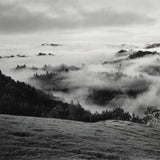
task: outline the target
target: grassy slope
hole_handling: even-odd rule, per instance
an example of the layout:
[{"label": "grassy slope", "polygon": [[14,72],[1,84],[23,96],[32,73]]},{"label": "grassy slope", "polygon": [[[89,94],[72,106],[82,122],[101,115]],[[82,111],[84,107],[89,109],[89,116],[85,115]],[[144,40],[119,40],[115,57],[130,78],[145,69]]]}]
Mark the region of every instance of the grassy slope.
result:
[{"label": "grassy slope", "polygon": [[92,160],[96,159],[115,160],[158,160],[160,156],[160,133],[158,129],[152,128],[139,124],[135,124],[130,122],[118,121],[113,121],[113,120],[101,122],[93,123],[87,123],[63,120],[44,118],[39,118],[16,116],[0,115],[0,159],[3,160],[68,160],[74,159],[75,160]]}]

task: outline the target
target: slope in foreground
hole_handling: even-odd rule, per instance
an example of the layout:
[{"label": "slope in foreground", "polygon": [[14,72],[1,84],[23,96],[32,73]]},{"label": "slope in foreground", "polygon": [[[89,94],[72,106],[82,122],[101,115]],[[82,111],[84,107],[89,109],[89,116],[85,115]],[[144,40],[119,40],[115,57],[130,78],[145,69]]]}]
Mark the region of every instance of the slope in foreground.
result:
[{"label": "slope in foreground", "polygon": [[113,121],[115,120],[93,123],[87,123],[63,120],[54,119],[46,118],[38,118],[18,116],[0,115],[0,156],[1,160],[8,160],[12,159],[17,160],[63,160],[72,160],[70,159],[79,160],[92,160],[96,159],[115,160],[158,160],[160,156],[160,139],[159,130],[154,128],[148,127],[141,124],[137,124],[129,122],[121,121]]}]

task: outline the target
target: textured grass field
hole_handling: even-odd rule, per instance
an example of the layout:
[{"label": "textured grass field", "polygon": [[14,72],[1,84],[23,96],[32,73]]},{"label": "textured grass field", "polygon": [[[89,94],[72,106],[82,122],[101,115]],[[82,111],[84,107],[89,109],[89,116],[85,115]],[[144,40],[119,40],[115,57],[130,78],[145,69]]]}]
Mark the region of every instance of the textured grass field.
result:
[{"label": "textured grass field", "polygon": [[95,160],[99,159],[106,160],[160,160],[160,130],[139,124],[135,124],[130,122],[118,121],[113,121],[113,120],[95,123],[88,123],[78,122],[63,120],[44,118],[23,117],[19,116],[0,115],[0,160]]}]

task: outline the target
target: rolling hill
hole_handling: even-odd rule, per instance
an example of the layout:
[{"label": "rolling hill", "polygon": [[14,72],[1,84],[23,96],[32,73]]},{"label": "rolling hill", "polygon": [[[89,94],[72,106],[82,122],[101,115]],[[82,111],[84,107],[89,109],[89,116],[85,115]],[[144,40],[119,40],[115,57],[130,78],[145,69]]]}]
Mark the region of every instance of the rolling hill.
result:
[{"label": "rolling hill", "polygon": [[8,160],[12,159],[15,160],[98,160],[154,160],[158,160],[160,156],[160,135],[158,129],[149,127],[144,125],[130,122],[123,121],[111,120],[101,122],[93,123],[88,123],[65,120],[45,118],[37,118],[21,116],[14,116],[4,115],[0,114],[0,160]]}]

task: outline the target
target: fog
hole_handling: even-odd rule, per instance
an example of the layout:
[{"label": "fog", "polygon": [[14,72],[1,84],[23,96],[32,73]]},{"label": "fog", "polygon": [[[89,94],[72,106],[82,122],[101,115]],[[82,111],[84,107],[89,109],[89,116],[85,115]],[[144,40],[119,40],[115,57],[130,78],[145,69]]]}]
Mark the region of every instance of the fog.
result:
[{"label": "fog", "polygon": [[[159,99],[160,93],[160,79],[157,75],[150,75],[144,70],[148,67],[152,66],[160,66],[159,55],[152,55],[130,60],[127,56],[139,50],[145,50],[143,45],[137,46],[130,44],[115,45],[109,44],[98,44],[74,43],[72,44],[62,44],[59,46],[54,47],[49,45],[43,46],[41,44],[15,47],[7,47],[9,46],[0,47],[1,54],[0,67],[3,73],[10,76],[16,80],[25,82],[48,93],[51,93],[59,99],[67,102],[74,101],[75,103],[80,102],[84,108],[88,109],[92,112],[96,111],[101,112],[102,110],[111,109],[115,107],[123,107],[125,111],[134,112],[137,114],[142,115],[145,108],[149,106],[155,106],[159,109],[160,103]],[[45,74],[48,73],[56,72],[58,76],[45,81],[34,78],[34,74]],[[63,64],[69,68],[70,65],[78,68],[78,69],[66,71],[59,71],[57,68]],[[122,49],[128,50],[124,55],[117,52]],[[27,68],[16,69],[17,65],[21,66],[25,64]],[[111,98],[106,100],[105,98],[106,94],[113,94]],[[44,65],[49,65],[50,69],[43,70]],[[47,54],[43,56],[37,56],[40,52]],[[102,95],[102,99],[100,101],[96,96]],[[26,57],[17,57],[18,53],[20,55],[26,55]],[[130,95],[130,91],[134,91],[134,95]],[[156,49],[149,49],[152,51],[159,50],[157,47]],[[3,56],[9,56],[14,55],[8,58]],[[50,53],[55,55],[47,55]],[[32,69],[33,65],[36,69]],[[67,91],[63,91],[66,89],[67,87]]]}]

